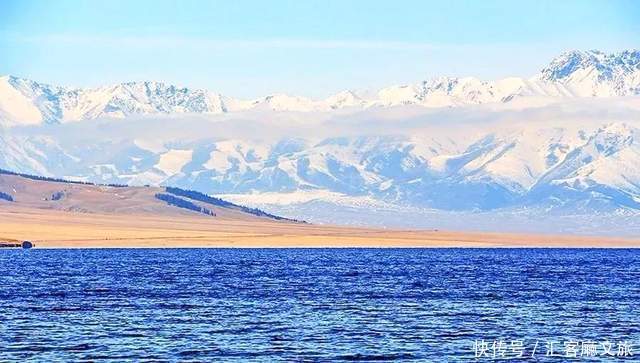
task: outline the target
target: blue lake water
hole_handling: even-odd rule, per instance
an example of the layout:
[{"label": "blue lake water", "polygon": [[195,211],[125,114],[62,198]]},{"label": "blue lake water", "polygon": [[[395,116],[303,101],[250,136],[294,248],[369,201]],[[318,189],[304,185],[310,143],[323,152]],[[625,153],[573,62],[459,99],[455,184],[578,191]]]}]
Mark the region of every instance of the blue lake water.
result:
[{"label": "blue lake water", "polygon": [[557,341],[557,354],[562,354],[567,341],[629,341],[636,345],[630,360],[640,360],[640,250],[554,249],[272,249],[80,250],[32,250],[0,250],[0,361],[152,360],[171,361],[444,361],[475,360],[483,340],[490,348],[478,360],[492,361],[492,344],[503,340],[509,348],[506,355],[519,353],[510,345],[523,340],[523,358],[529,357],[538,340],[539,360],[563,361],[562,356],[544,358],[544,342]]}]

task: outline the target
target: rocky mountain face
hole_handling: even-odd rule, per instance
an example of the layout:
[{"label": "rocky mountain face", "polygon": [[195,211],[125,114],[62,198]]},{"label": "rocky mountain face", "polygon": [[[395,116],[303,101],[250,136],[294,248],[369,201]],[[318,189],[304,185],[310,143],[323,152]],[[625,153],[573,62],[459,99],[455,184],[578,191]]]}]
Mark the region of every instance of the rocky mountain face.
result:
[{"label": "rocky mountain face", "polygon": [[635,50],[609,54],[598,51],[580,52],[570,52],[563,54],[552,61],[538,76],[541,81],[559,83],[569,89],[573,90],[574,94],[585,97],[620,96],[636,95],[640,94],[640,51]]}]

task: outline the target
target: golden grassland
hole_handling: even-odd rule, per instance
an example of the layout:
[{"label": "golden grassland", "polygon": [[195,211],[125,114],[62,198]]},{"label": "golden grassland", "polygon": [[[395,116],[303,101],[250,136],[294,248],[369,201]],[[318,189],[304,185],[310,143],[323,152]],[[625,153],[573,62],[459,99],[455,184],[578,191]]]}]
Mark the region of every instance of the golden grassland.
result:
[{"label": "golden grassland", "polygon": [[170,248],[213,247],[262,247],[267,248],[290,247],[640,247],[640,240],[619,238],[513,234],[370,229],[320,225],[300,224],[251,219],[230,219],[202,216],[185,216],[121,215],[71,212],[26,208],[0,208],[0,241],[32,240],[38,248]]}]

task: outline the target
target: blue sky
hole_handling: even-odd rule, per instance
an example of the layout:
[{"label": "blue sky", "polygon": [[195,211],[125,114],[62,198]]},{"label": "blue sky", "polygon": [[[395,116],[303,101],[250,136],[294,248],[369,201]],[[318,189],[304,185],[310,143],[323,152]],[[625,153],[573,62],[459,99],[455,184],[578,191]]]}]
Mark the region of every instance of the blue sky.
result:
[{"label": "blue sky", "polygon": [[608,51],[640,47],[640,1],[437,1],[223,1],[16,1],[0,1],[0,74],[11,74],[45,82],[75,86],[91,86],[133,80],[160,80],[183,86],[207,88],[238,97],[252,97],[278,92],[320,97],[345,89],[377,88],[393,84],[413,82],[436,76],[476,76],[489,79],[508,76],[531,76],[561,51],[573,49],[600,49]]}]

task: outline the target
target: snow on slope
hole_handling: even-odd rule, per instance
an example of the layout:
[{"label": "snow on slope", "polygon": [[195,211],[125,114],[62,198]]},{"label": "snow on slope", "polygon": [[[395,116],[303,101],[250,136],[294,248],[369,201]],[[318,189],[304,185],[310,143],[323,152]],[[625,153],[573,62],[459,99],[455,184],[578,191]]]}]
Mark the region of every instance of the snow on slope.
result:
[{"label": "snow on slope", "polygon": [[[73,123],[45,129],[12,129],[5,133],[0,149],[0,166],[26,172],[58,176],[67,176],[104,183],[169,184],[215,194],[320,192],[335,193],[350,197],[364,197],[391,203],[447,210],[486,210],[518,206],[541,206],[590,210],[590,204],[574,204],[596,199],[601,209],[614,210],[620,208],[640,209],[639,134],[640,121],[634,99],[622,101],[561,103],[568,110],[558,109],[558,104],[533,109],[497,111],[488,106],[434,113],[412,114],[415,120],[405,129],[406,119],[401,112],[386,122],[385,135],[367,133],[344,135],[333,116],[329,118],[336,136],[322,136],[315,130],[286,129],[297,138],[284,135],[261,140],[224,133],[226,123],[214,131],[207,120],[181,121],[181,126],[192,133],[177,136],[169,128],[165,133],[165,123],[175,123],[173,119],[147,119],[131,120],[127,123]],[[384,110],[372,110],[361,115],[349,114],[348,119],[376,120]],[[476,115],[478,121],[455,126],[460,114]],[[267,134],[272,122],[254,123],[255,134]],[[224,121],[231,125],[241,121],[232,118]],[[620,113],[601,114],[613,108]],[[258,113],[254,117],[261,120],[265,115]],[[245,114],[240,120],[251,122]]]},{"label": "snow on slope", "polygon": [[28,124],[38,124],[42,122],[42,116],[39,109],[34,104],[33,100],[23,93],[10,82],[11,77],[7,76],[0,77],[0,120],[4,120],[5,125],[10,126],[15,123]]},{"label": "snow on slope", "polygon": [[166,175],[171,176],[180,173],[183,167],[191,160],[193,152],[192,150],[182,150],[172,149],[160,155],[159,162],[154,166],[161,171]]},{"label": "snow on slope", "polygon": [[373,96],[365,96],[364,92],[344,91],[322,100],[313,100],[305,97],[275,94],[252,100],[239,100],[206,90],[182,88],[158,82],[132,82],[109,86],[85,89],[51,86],[10,76],[0,77],[0,125],[43,123],[58,123],[107,117],[123,118],[132,115],[198,113],[213,114],[244,111],[251,109],[290,112],[326,112],[339,109],[361,109],[374,106],[389,107],[413,104],[428,107],[452,107],[477,104],[521,102],[539,102],[539,98],[632,96],[640,94],[640,51],[626,51],[610,54],[594,51],[571,51],[558,56],[537,75],[528,79],[512,77],[494,81],[484,81],[472,77],[458,78],[439,77],[415,84],[392,86],[380,90]]}]

